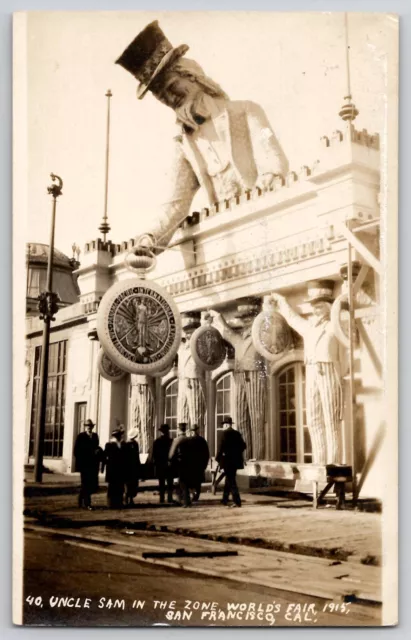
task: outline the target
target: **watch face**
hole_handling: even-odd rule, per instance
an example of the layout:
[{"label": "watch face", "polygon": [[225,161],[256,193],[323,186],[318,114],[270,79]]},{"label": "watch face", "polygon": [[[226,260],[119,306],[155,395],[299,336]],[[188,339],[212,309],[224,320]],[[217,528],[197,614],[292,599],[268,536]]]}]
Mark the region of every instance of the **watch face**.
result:
[{"label": "watch face", "polygon": [[291,345],[291,333],[288,324],[280,314],[276,312],[270,312],[264,311],[255,318],[252,329],[252,338],[255,349],[268,360],[273,362],[282,357]]},{"label": "watch face", "polygon": [[172,298],[156,283],[138,279],[132,279],[113,285],[106,293],[101,301],[97,316],[97,332],[102,346],[113,362],[123,369],[131,373],[148,374],[165,370],[176,354],[181,338],[181,323],[179,311]]},{"label": "watch face", "polygon": [[127,372],[116,365],[111,359],[104,351],[105,350],[101,349],[98,354],[97,364],[99,372],[104,379],[114,382],[121,380],[125,376]]},{"label": "watch face", "polygon": [[215,327],[205,324],[197,329],[193,334],[190,341],[190,349],[194,360],[199,367],[205,370],[213,370],[219,367],[223,363],[226,356],[226,350],[223,338],[220,333]]}]

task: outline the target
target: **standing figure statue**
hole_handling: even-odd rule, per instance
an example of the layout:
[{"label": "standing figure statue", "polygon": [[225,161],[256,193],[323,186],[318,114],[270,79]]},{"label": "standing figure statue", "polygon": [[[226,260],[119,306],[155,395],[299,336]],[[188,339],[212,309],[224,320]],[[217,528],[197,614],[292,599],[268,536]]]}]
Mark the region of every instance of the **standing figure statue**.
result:
[{"label": "standing figure statue", "polygon": [[145,27],[125,50],[116,62],[133,75],[139,82],[137,96],[140,100],[149,90],[161,102],[175,111],[180,134],[175,138],[175,156],[170,178],[170,193],[159,216],[139,239],[140,246],[167,246],[174,232],[187,216],[194,196],[201,186],[206,193],[210,204],[234,197],[256,186],[263,190],[270,189],[276,176],[284,176],[287,171],[287,163],[281,148],[262,108],[251,101],[232,101],[217,83],[208,77],[195,61],[183,57],[189,47],[184,45],[173,48],[156,21]]},{"label": "standing figure statue", "polygon": [[225,340],[235,348],[235,365],[234,376],[236,391],[236,416],[237,426],[246,444],[245,454],[247,459],[265,460],[265,422],[266,400],[266,367],[264,358],[256,351],[252,339],[251,330],[254,319],[260,308],[255,305],[239,305],[236,316],[240,331],[232,329],[221,314],[213,310],[209,312],[214,320],[214,325],[220,332]]},{"label": "standing figure statue", "polygon": [[136,430],[138,439],[140,446],[141,453],[148,453],[152,446],[154,440],[155,424],[156,419],[154,389],[153,379],[148,376],[136,374],[131,374],[130,379],[129,416],[129,421],[128,426],[130,430]]},{"label": "standing figure statue", "polygon": [[204,436],[204,426],[206,422],[206,403],[205,372],[195,362],[192,356],[190,346],[190,340],[193,332],[200,325],[200,321],[193,318],[188,317],[188,321],[184,323],[183,317],[183,326],[184,332],[178,354],[178,386],[177,409],[177,422],[188,423],[192,426],[195,424],[200,425],[199,435]]},{"label": "standing figure statue", "polygon": [[316,464],[342,464],[341,424],[343,408],[343,397],[341,376],[345,355],[345,350],[334,334],[330,320],[330,312],[333,301],[333,281],[325,280],[308,282],[308,301],[312,309],[312,317],[309,321],[294,311],[283,296],[273,292],[271,298],[276,304],[280,312],[292,328],[303,337],[306,369],[306,406],[307,422],[312,444],[312,461]]},{"label": "standing figure statue", "polygon": [[145,350],[147,343],[147,332],[148,324],[147,307],[141,299],[138,303],[136,310],[136,319],[137,341],[137,348],[140,350]]}]

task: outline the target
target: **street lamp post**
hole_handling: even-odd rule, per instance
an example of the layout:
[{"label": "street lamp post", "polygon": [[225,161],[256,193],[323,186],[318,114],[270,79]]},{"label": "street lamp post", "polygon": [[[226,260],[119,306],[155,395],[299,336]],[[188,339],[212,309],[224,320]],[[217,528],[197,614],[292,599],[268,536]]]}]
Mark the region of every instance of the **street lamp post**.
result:
[{"label": "street lamp post", "polygon": [[56,204],[57,198],[62,194],[63,180],[58,176],[51,173],[51,178],[54,184],[47,188],[48,192],[53,198],[51,228],[48,261],[46,291],[40,294],[38,307],[40,312],[40,319],[44,320],[40,373],[39,404],[35,451],[35,457],[34,478],[36,482],[42,482],[46,410],[48,379],[49,346],[50,336],[50,323],[54,319],[54,315],[58,309],[58,298],[57,294],[52,292],[55,224]]}]

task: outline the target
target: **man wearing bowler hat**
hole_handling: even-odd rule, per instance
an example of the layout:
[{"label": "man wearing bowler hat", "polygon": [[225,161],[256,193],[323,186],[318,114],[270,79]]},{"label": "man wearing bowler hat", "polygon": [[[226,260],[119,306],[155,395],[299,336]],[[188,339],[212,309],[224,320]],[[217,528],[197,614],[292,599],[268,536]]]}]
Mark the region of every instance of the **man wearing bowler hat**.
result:
[{"label": "man wearing bowler hat", "polygon": [[210,457],[208,444],[204,437],[201,436],[199,426],[198,424],[193,424],[191,428],[190,446],[193,465],[193,470],[192,479],[190,487],[193,491],[193,500],[198,501],[200,496],[202,483],[205,482],[205,472]]},{"label": "man wearing bowler hat", "polygon": [[149,90],[158,100],[175,111],[180,131],[175,140],[175,157],[170,177],[169,196],[160,215],[139,239],[140,246],[167,246],[174,232],[187,216],[193,198],[200,186],[206,192],[210,205],[239,195],[243,192],[257,186],[263,190],[269,189],[274,183],[274,178],[285,175],[287,168],[285,157],[263,110],[259,105],[249,101],[231,101],[219,85],[206,75],[200,66],[194,61],[184,57],[189,48],[186,44],[172,47],[156,20],[143,29],[115,62],[133,75],[138,82],[137,97],[141,100]]},{"label": "man wearing bowler hat", "polygon": [[345,350],[335,335],[330,320],[331,307],[334,300],[333,293],[334,283],[331,279],[308,282],[308,297],[306,301],[310,303],[312,315],[309,320],[304,318],[294,311],[283,296],[274,292],[271,297],[277,305],[279,311],[293,329],[303,337],[304,343],[306,374],[306,402],[307,422],[312,444],[312,461],[316,464],[341,464],[342,460],[341,434],[340,429],[343,407],[343,398],[341,380],[341,371],[345,358]]},{"label": "man wearing bowler hat", "polygon": [[126,475],[126,467],[125,465],[126,459],[123,440],[124,432],[124,427],[119,426],[112,431],[110,441],[105,445],[104,456],[102,466],[102,471],[106,470],[106,481],[108,484],[107,499],[108,507],[112,509],[119,509],[123,507],[123,498]]},{"label": "man wearing bowler hat", "polygon": [[165,499],[165,491],[167,486],[167,503],[173,503],[173,475],[169,465],[169,453],[173,440],[169,435],[170,428],[168,424],[162,424],[159,429],[161,435],[154,440],[150,461],[154,466],[154,472],[159,484],[160,503],[164,503]]},{"label": "man wearing bowler hat", "polygon": [[84,431],[78,434],[74,448],[74,455],[76,459],[76,470],[80,471],[81,485],[79,496],[79,507],[91,509],[91,495],[97,492],[98,486],[99,452],[101,452],[98,435],[93,430],[95,425],[91,419],[87,419],[84,423]]},{"label": "man wearing bowler hat", "polygon": [[179,493],[180,503],[185,507],[191,507],[190,488],[192,484],[193,476],[193,461],[191,453],[190,440],[187,436],[187,423],[179,423],[178,427],[179,433],[172,443],[169,454],[169,458],[171,470],[173,477],[177,476],[179,480]]},{"label": "man wearing bowler hat", "polygon": [[233,421],[231,416],[224,416],[222,422],[223,432],[216,458],[218,463],[225,473],[225,480],[222,503],[228,505],[230,493],[232,494],[233,502],[232,507],[241,507],[241,499],[237,485],[236,478],[237,470],[244,468],[243,454],[246,448],[246,445],[240,433],[233,428]]}]

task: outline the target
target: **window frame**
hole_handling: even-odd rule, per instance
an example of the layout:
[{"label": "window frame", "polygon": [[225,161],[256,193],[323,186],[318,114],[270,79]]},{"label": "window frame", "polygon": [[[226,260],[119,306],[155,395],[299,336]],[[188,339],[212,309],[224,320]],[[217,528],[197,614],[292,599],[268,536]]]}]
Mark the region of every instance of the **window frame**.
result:
[{"label": "window frame", "polygon": [[[169,435],[174,439],[177,435],[178,430],[177,417],[178,389],[179,380],[176,376],[166,382],[163,386],[164,409],[163,413],[164,417],[164,423],[169,424],[170,428]],[[174,385],[176,392],[170,397],[175,398],[175,415],[171,416],[167,416],[167,391]],[[171,427],[170,420],[175,421],[175,427]]]},{"label": "window frame", "polygon": [[[304,439],[305,428],[307,430],[306,418],[305,395],[305,368],[303,360],[294,360],[283,365],[275,374],[275,414],[276,436],[276,448],[278,453],[277,457],[280,462],[291,464],[308,464],[312,463],[312,452],[305,452]],[[295,418],[296,440],[296,450],[295,454],[296,460],[283,460],[281,457],[293,455],[291,452],[283,453],[281,449],[281,432],[280,383],[280,379],[285,373],[292,369],[294,370],[294,379],[293,383],[294,387],[295,407],[294,406]],[[290,411],[288,408],[284,411]]]}]

